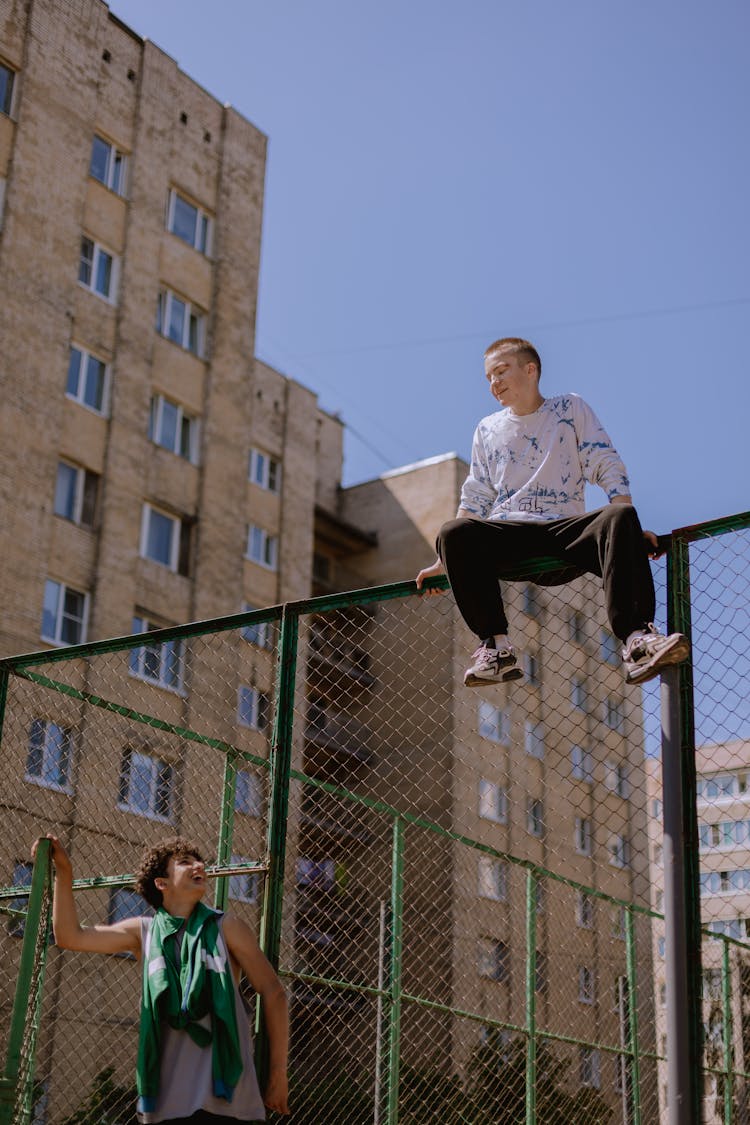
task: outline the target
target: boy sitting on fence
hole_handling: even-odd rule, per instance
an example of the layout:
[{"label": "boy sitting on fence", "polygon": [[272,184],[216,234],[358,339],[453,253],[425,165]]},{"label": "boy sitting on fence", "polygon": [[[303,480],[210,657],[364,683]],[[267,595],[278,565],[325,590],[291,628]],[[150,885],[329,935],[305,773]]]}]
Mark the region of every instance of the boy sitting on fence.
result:
[{"label": "boy sitting on fence", "polygon": [[[238,918],[210,909],[202,903],[207,887],[205,864],[197,848],[180,837],[162,841],[144,853],[136,879],[136,889],[156,911],[155,917],[131,917],[110,925],[80,926],[74,899],[72,863],[58,838],[49,835],[54,866],[53,925],[56,944],[65,949],[111,954],[128,952],[144,959],[137,1070],[138,1116],[142,1123],[204,1123],[230,1120],[253,1121],[265,1119],[264,1107],[287,1114],[288,1011],[283,987],[248,926]],[[260,1094],[253,1063],[250,1028],[237,985],[242,970],[262,1000],[270,1047],[270,1075],[264,1098]]]}]

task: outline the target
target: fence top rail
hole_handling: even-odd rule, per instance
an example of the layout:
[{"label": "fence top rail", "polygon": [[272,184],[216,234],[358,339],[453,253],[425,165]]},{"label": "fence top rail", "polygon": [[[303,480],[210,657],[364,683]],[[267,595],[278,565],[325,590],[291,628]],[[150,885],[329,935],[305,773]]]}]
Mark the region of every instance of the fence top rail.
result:
[{"label": "fence top rail", "polygon": [[[176,640],[235,630],[257,624],[280,622],[285,615],[298,616],[407,597],[417,593],[415,581],[409,580],[291,601],[260,609],[139,633],[74,645],[22,653],[0,659],[0,673],[35,665],[61,662]],[[694,540],[750,527],[750,511],[681,528],[658,536],[660,548],[668,550],[674,538]],[[561,570],[560,559],[539,557],[531,560],[508,577],[507,581],[526,581]],[[443,576],[427,580],[424,589],[448,589],[447,579]]]}]

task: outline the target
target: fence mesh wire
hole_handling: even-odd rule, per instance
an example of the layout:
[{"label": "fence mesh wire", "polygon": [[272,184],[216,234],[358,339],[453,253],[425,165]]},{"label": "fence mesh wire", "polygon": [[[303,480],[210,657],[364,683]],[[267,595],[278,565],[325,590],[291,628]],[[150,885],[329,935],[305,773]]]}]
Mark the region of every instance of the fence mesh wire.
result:
[{"label": "fence mesh wire", "polygon": [[[473,643],[449,596],[330,600],[300,615],[294,686],[279,731],[290,718],[291,771],[278,962],[291,1001],[293,1121],[314,1123],[526,1122],[530,1102],[539,1123],[648,1123],[666,1120],[664,1001],[658,691],[624,686],[617,642],[610,635],[597,582],[584,578],[562,588],[510,582],[506,587],[512,638],[522,655],[523,681],[474,691],[462,688],[462,674]],[[28,881],[30,841],[48,830],[60,835],[73,856],[78,910],[84,925],[144,912],[127,880],[145,846],[176,832],[188,836],[219,869],[215,898],[259,931],[264,898],[268,818],[275,794],[269,740],[278,708],[276,611],[240,619],[234,628],[143,640],[138,645],[11,669],[2,741],[5,775],[3,860],[10,885]],[[750,1016],[750,815],[746,632],[749,532],[741,530],[695,542],[690,550],[705,924],[706,1121],[743,1121]],[[134,1071],[140,973],[134,960],[49,949],[32,1099],[15,1119],[57,1125],[134,1122]],[[9,1010],[18,959],[18,919],[8,917],[0,973],[3,1004]],[[664,564],[655,564],[660,622],[666,625]]]}]

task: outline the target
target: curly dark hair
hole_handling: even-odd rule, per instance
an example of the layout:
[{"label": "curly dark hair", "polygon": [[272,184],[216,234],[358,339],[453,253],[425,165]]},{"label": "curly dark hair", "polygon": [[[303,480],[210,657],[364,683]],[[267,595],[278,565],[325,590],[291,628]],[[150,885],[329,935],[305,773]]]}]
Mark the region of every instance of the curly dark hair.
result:
[{"label": "curly dark hair", "polygon": [[192,856],[204,863],[202,853],[192,842],[183,837],[172,837],[159,842],[147,850],[142,856],[140,866],[136,874],[135,887],[148,904],[157,909],[163,905],[162,893],[155,885],[154,879],[167,877],[169,860],[173,858],[180,859]]}]

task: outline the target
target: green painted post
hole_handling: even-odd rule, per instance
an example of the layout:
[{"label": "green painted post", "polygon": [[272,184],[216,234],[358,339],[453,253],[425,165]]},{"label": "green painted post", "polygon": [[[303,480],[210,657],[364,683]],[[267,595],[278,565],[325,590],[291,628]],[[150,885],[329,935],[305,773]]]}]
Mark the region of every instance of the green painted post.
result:
[{"label": "green painted post", "polygon": [[[47,925],[47,914],[43,910],[45,894],[49,889],[51,878],[50,840],[41,839],[34,863],[22,944],[20,963],[10,1024],[4,1076],[0,1086],[0,1125],[11,1125],[17,1100],[17,1086],[21,1068],[24,1045],[31,1056],[28,1066],[28,1081],[32,1081],[39,1004],[41,1000],[47,951],[46,932],[40,935],[40,928]],[[27,1029],[30,1007],[33,1013],[34,1024],[29,1035]],[[36,988],[32,996],[35,969],[37,973]]]},{"label": "green painted post", "polygon": [[[283,609],[278,647],[275,709],[270,758],[270,792],[266,842],[268,869],[265,883],[259,940],[261,948],[275,969],[278,969],[282,926],[289,794],[294,716],[294,703],[299,625],[298,614],[287,605]],[[260,1019],[260,1003],[256,1009],[256,1066],[263,1089],[268,1076],[268,1042],[264,1026]]]},{"label": "green painted post", "polygon": [[527,872],[526,889],[526,1004],[525,1019],[527,1038],[526,1076],[525,1074],[526,1125],[536,1125],[537,1120],[536,1105],[537,1066],[536,1007],[536,976],[537,966],[536,943],[536,873],[530,868]]},{"label": "green painted post", "polygon": [[[703,1058],[702,955],[699,836],[697,806],[697,774],[695,760],[695,720],[692,658],[677,668],[679,699],[679,716],[681,736],[680,757],[684,870],[685,930],[687,940],[688,1070],[690,1077],[690,1119],[699,1122],[702,1114]],[[674,534],[667,558],[667,632],[680,631],[692,639],[689,538]]]},{"label": "green painted post", "polygon": [[393,822],[391,889],[391,915],[389,963],[388,1059],[386,1081],[386,1125],[397,1125],[398,1115],[400,1060],[400,1034],[403,936],[404,822],[398,815]]},{"label": "green painted post", "polygon": [[638,1030],[637,953],[634,916],[631,908],[626,908],[626,967],[628,986],[628,1043],[631,1059],[630,1073],[631,1079],[631,1106],[632,1112],[631,1125],[641,1125],[640,1080],[640,1048]]},{"label": "green painted post", "polygon": [[734,1087],[733,1040],[732,998],[729,941],[723,940],[722,970],[723,1044],[724,1084],[724,1125],[732,1125],[733,1093]]},{"label": "green painted post", "polygon": [[[232,840],[233,835],[236,785],[236,756],[228,751],[224,758],[224,769],[222,803],[216,861],[218,866],[226,866],[231,862]],[[215,880],[214,903],[216,909],[226,911],[228,896],[228,876],[221,876]]]}]

